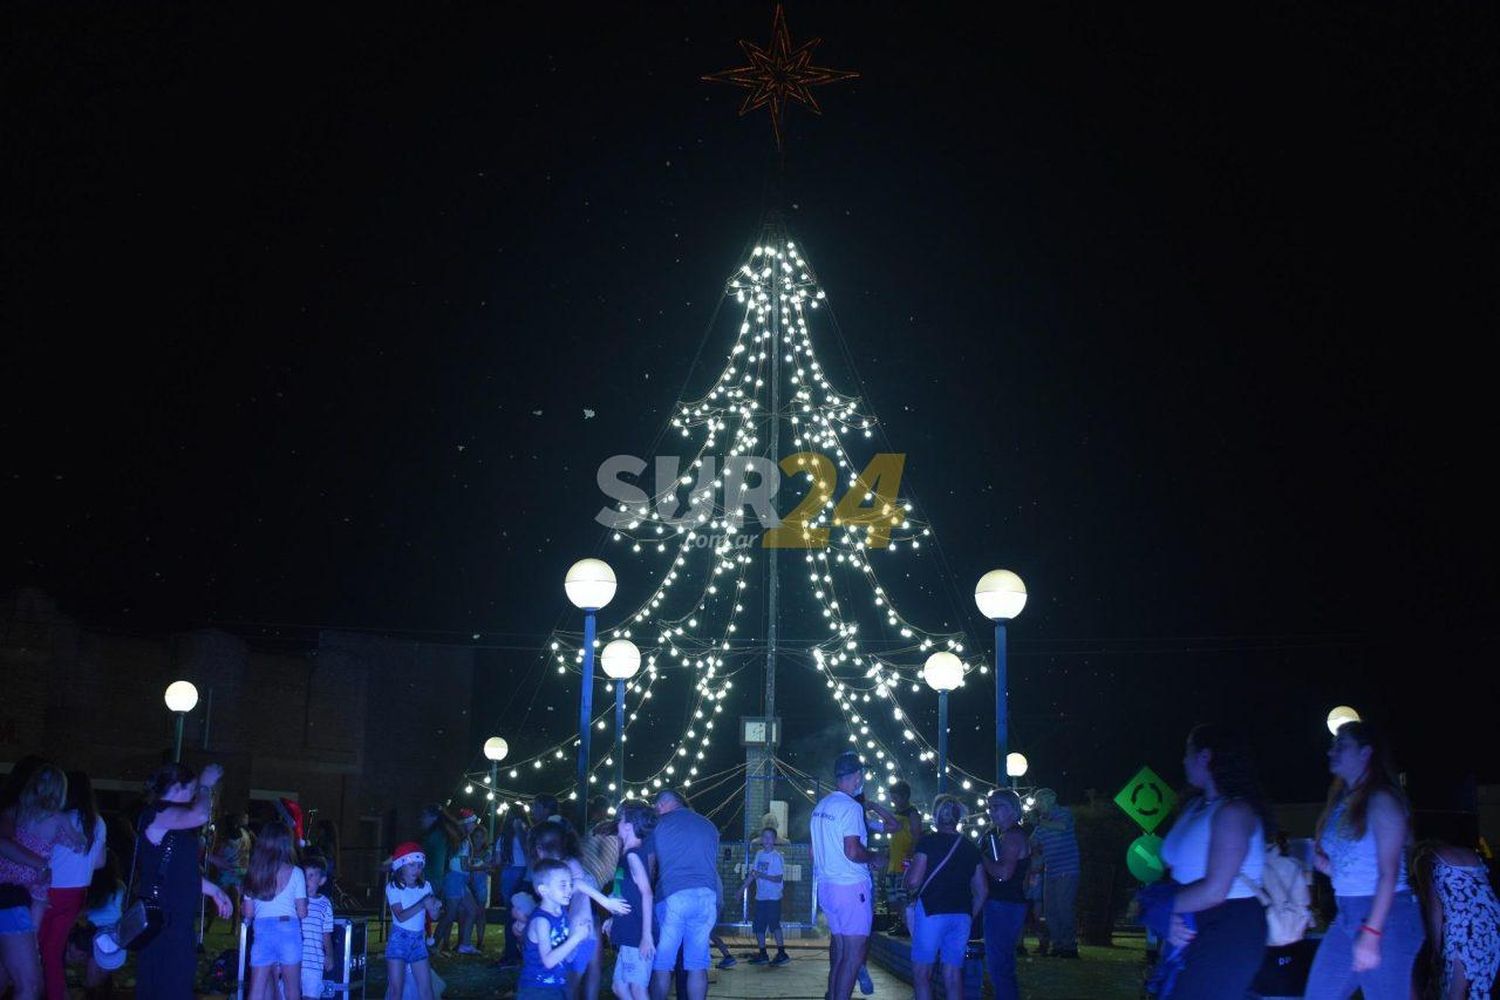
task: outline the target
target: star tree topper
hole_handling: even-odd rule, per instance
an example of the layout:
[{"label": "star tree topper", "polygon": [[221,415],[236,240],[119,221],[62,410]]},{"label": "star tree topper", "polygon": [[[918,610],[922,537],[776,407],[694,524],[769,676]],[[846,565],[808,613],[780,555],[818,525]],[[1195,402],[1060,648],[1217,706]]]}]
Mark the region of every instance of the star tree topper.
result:
[{"label": "star tree topper", "polygon": [[768,107],[778,148],[782,148],[783,136],[781,119],[784,104],[788,101],[799,102],[816,114],[821,114],[821,109],[811,91],[811,87],[859,77],[857,72],[812,65],[812,52],[821,42],[821,38],[813,38],[793,48],[782,5],[778,4],[774,10],[772,39],[767,49],[743,39],[738,42],[749,60],[749,65],[702,76],[703,81],[729,83],[751,90],[738,110],[741,116],[763,107]]}]

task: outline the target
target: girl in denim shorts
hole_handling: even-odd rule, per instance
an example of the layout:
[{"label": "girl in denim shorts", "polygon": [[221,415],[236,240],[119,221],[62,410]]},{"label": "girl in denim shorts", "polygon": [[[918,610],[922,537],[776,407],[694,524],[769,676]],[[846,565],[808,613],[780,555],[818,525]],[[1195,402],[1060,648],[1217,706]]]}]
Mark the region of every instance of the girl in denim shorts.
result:
[{"label": "girl in denim shorts", "polygon": [[302,951],[301,920],[307,915],[307,890],[303,871],[293,864],[291,831],[284,823],[273,821],[265,825],[252,854],[244,885],[243,911],[245,919],[251,921],[251,996],[270,995],[274,990],[272,980],[279,977],[287,996],[301,996],[300,972]]},{"label": "girl in denim shorts", "polygon": [[408,842],[397,846],[392,858],[390,880],[386,888],[386,896],[393,922],[386,948],[387,980],[386,1000],[401,1000],[406,977],[410,972],[420,1000],[432,1000],[431,977],[424,934],[426,918],[435,919],[442,910],[442,904],[424,877],[425,857],[419,844]]}]

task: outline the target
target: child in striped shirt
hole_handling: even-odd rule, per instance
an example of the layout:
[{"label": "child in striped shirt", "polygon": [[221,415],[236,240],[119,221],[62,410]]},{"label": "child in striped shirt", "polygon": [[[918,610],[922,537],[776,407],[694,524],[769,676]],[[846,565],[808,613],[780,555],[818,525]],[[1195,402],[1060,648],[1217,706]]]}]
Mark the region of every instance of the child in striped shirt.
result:
[{"label": "child in striped shirt", "polygon": [[321,892],[327,881],[327,861],[319,855],[311,854],[305,858],[303,866],[307,889],[307,915],[302,921],[301,993],[303,1000],[320,1000],[324,996],[325,974],[333,968],[332,937],[334,917],[331,901]]}]

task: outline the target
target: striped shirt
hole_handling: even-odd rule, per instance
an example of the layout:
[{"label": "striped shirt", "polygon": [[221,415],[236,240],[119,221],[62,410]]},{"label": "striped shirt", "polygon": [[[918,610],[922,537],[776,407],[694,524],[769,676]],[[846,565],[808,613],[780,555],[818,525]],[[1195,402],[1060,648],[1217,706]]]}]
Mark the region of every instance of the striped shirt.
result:
[{"label": "striped shirt", "polygon": [[301,921],[302,937],[302,953],[301,966],[304,971],[315,970],[321,973],[324,967],[324,934],[333,932],[334,926],[334,916],[331,901],[325,896],[320,895],[307,898],[307,917]]},{"label": "striped shirt", "polygon": [[1074,831],[1074,818],[1070,810],[1058,806],[1046,819],[1050,822],[1063,824],[1063,829],[1049,829],[1039,826],[1033,834],[1033,841],[1042,851],[1045,877],[1080,874],[1079,851]]}]

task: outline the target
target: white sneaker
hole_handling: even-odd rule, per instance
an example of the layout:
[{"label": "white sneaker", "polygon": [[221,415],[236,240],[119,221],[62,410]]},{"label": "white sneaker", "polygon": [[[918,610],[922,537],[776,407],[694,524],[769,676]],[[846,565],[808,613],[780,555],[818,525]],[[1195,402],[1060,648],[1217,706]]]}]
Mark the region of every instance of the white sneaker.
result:
[{"label": "white sneaker", "polygon": [[458,954],[467,955],[481,954],[480,949],[468,944],[463,944],[457,950]]}]

